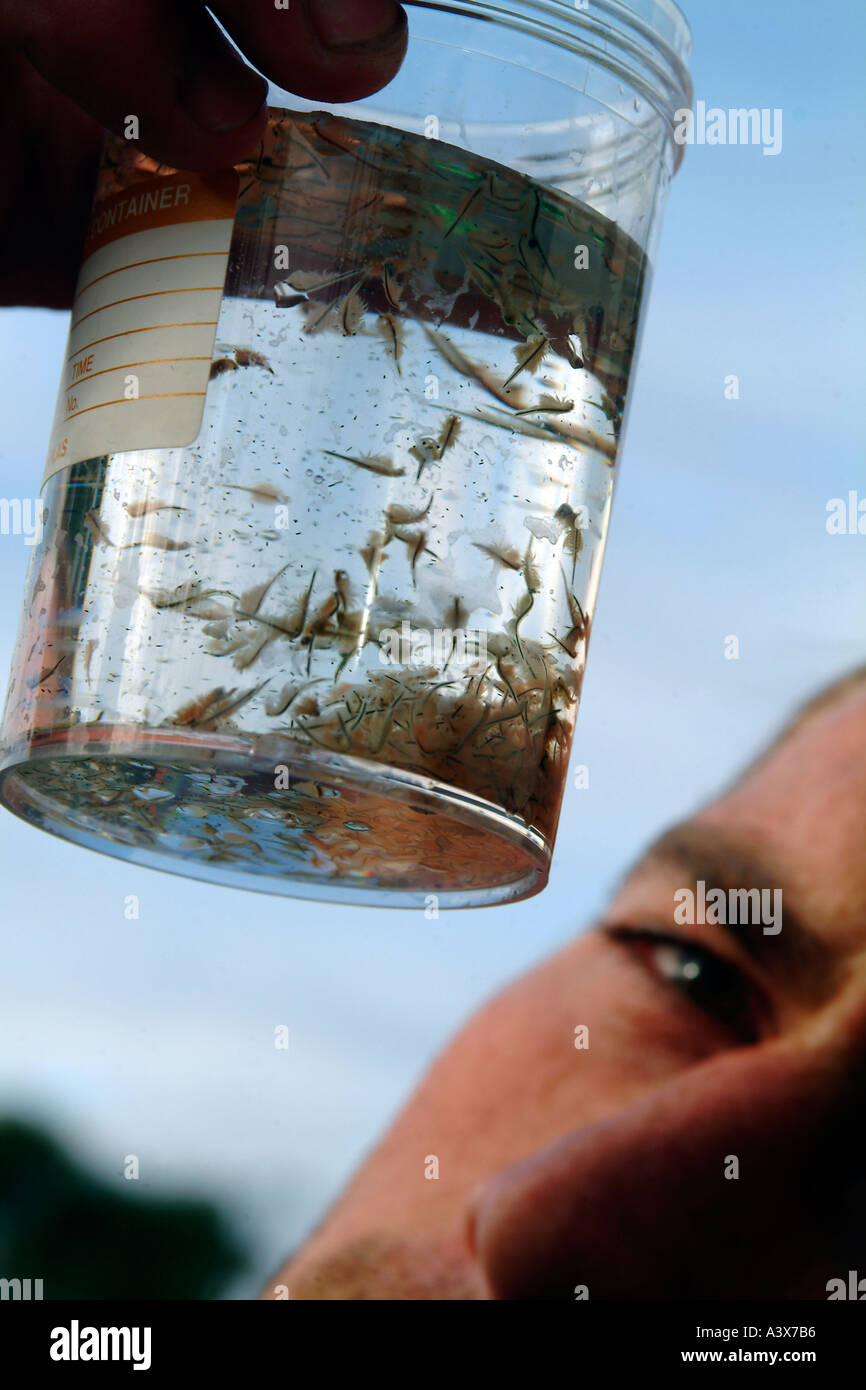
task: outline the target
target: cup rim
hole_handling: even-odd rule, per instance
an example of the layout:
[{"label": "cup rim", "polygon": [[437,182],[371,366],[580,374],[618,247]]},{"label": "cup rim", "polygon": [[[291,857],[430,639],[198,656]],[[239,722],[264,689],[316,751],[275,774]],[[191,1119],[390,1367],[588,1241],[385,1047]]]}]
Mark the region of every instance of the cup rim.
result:
[{"label": "cup rim", "polygon": [[676,0],[587,0],[583,7],[574,0],[508,0],[508,5],[492,0],[406,0],[412,8],[478,19],[546,40],[605,69],[628,83],[654,106],[669,127],[674,156],[674,171],[680,167],[685,148],[672,139],[679,112],[692,105],[693,88],[688,66],[692,51],[692,33],[688,20]]}]

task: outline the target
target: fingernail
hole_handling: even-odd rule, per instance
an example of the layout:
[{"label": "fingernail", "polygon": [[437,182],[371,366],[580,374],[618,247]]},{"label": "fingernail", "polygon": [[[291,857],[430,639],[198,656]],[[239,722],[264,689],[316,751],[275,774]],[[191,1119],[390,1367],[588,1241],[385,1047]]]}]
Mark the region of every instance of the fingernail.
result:
[{"label": "fingernail", "polygon": [[405,13],[395,0],[307,0],[307,11],[313,27],[323,45],[330,48],[357,45],[370,45],[397,38],[404,28],[406,21]]},{"label": "fingernail", "polygon": [[180,100],[198,126],[209,135],[222,135],[239,129],[251,121],[259,111],[266,100],[268,88],[263,78],[249,68],[233,62],[230,66],[221,64],[201,67],[187,74],[181,81],[178,94]]}]

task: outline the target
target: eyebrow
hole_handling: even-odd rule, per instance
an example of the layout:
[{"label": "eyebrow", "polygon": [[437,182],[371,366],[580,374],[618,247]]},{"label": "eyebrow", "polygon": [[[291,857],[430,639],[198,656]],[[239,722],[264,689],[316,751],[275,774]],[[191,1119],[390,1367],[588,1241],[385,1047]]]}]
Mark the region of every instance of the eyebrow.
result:
[{"label": "eyebrow", "polygon": [[757,923],[717,923],[719,928],[728,932],[743,950],[772,976],[781,976],[796,994],[818,1003],[830,996],[839,984],[841,965],[838,955],[804,919],[790,899],[790,890],[784,885],[784,876],[761,852],[719,829],[692,823],[681,824],[661,835],[624,877],[621,888],[653,869],[685,871],[691,881],[704,881],[707,891],[718,888],[727,894],[733,890],[769,888],[782,890],[782,931],[776,935],[765,935]]}]

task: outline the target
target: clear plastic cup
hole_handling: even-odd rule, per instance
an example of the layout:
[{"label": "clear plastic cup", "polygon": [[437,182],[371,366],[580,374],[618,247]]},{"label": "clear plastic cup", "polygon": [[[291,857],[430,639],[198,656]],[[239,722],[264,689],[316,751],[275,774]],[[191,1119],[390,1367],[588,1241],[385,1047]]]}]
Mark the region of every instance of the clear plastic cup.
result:
[{"label": "clear plastic cup", "polygon": [[81,273],[44,482],[44,535],[33,556],[2,734],[2,800],[16,814],[67,839],[147,865],[237,886],[365,904],[471,906],[518,900],[546,885],[571,748],[643,307],[666,188],[683,150],[673,140],[674,112],[690,102],[687,23],[668,0],[549,3],[412,5],[409,55],[399,76],[379,96],[333,113],[273,91],[268,135],[246,164],[212,177],[165,169],[120,139],[107,142]]}]

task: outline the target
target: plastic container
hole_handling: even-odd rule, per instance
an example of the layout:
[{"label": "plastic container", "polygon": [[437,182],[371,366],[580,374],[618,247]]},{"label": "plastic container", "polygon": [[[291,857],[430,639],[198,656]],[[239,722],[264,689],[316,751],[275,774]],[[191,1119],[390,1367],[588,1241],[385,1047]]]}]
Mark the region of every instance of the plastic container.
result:
[{"label": "plastic container", "polygon": [[687,23],[671,3],[552,3],[412,5],[410,50],[403,71],[383,93],[334,114],[276,92],[267,136],[247,165],[211,177],[166,170],[118,139],[107,143],[78,290],[44,486],[44,537],[34,552],[2,736],[2,800],[12,811],[61,837],[150,866],[256,889],[369,904],[469,906],[520,900],[546,884],[571,748],[643,307],[664,196],[682,150],[673,140],[674,112],[689,103]]}]

